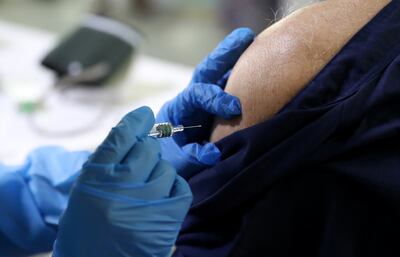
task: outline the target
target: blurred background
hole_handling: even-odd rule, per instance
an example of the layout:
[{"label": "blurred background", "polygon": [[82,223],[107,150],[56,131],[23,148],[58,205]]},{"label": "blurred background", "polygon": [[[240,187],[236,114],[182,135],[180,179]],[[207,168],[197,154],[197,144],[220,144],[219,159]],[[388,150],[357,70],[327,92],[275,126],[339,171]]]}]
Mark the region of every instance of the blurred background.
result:
[{"label": "blurred background", "polygon": [[0,19],[7,20],[43,29],[62,35],[72,30],[88,12],[103,12],[111,16],[118,17],[142,30],[146,38],[146,42],[143,46],[143,51],[150,55],[173,61],[194,65],[206,54],[232,29],[241,26],[247,26],[258,32],[264,29],[276,19],[281,17],[292,10],[300,7],[311,0],[184,0],[53,0],[0,0]]},{"label": "blurred background", "polygon": [[137,107],[144,105],[150,106],[156,113],[165,101],[174,97],[188,84],[193,69],[229,32],[238,27],[249,27],[258,33],[292,11],[316,0],[123,0],[0,0],[0,163],[21,163],[31,150],[44,145],[57,145],[73,150],[93,150],[111,128],[124,114]]}]

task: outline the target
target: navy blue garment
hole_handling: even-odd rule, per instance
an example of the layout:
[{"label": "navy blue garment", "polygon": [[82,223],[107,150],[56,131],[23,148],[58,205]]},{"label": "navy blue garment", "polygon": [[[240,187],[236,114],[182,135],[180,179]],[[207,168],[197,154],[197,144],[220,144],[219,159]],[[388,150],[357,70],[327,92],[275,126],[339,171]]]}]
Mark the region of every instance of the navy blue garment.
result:
[{"label": "navy blue garment", "polygon": [[400,23],[400,1],[394,0],[360,31],[305,89],[280,112],[268,121],[229,136],[217,143],[222,152],[222,161],[214,167],[203,171],[189,179],[194,196],[194,202],[181,230],[174,257],[209,257],[305,256],[309,257],[348,256],[377,257],[400,256]]}]

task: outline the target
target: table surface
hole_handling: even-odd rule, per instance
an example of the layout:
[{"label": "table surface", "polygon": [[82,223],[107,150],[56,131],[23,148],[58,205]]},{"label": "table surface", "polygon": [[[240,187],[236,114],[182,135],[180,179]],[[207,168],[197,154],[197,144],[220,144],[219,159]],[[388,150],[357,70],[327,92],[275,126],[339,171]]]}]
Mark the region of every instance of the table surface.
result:
[{"label": "table surface", "polygon": [[[156,113],[165,101],[172,98],[186,86],[190,79],[192,71],[192,67],[164,61],[139,54],[133,59],[133,63],[128,68],[127,74],[118,84],[98,89],[83,89],[74,91],[75,96],[89,97],[95,99],[93,105],[84,105],[65,100],[62,96],[55,95],[53,101],[49,101],[49,108],[35,115],[38,124],[42,127],[57,131],[69,126],[76,127],[89,121],[95,122],[95,128],[77,135],[57,137],[39,133],[32,126],[31,116],[19,111],[19,103],[35,101],[51,88],[55,81],[52,73],[40,66],[40,61],[51,48],[57,44],[57,40],[53,34],[43,31],[6,22],[0,20],[0,143],[0,162],[11,164],[20,164],[31,150],[41,146],[56,145],[64,147],[70,150],[90,150],[95,148],[107,134],[110,129],[129,111],[143,105],[150,106]],[[104,106],[98,104],[110,95],[114,98],[99,120],[92,121],[96,117]]]}]

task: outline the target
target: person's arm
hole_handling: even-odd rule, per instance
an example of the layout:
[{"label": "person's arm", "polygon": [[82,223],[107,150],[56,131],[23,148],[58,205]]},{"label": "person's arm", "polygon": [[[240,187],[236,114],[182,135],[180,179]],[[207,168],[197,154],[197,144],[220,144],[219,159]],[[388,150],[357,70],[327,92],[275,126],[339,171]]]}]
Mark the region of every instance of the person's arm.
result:
[{"label": "person's arm", "polygon": [[215,126],[211,136],[211,141],[215,142],[232,133],[259,123],[268,119],[276,113],[307,85],[340,50],[352,37],[382,9],[388,4],[391,0],[329,0],[303,8],[267,29],[257,37],[255,41],[242,56],[236,65],[226,87],[225,91],[240,98],[242,105],[242,116],[232,121],[227,121],[220,119],[216,120]]}]

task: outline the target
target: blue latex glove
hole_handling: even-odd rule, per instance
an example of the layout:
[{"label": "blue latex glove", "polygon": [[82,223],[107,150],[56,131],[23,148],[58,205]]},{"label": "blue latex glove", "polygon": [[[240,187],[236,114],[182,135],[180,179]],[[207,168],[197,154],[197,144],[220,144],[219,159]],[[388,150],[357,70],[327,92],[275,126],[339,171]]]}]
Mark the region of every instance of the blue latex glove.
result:
[{"label": "blue latex glove", "polygon": [[249,29],[242,28],[234,31],[223,40],[219,45],[201,64],[197,66],[192,79],[188,87],[175,98],[164,105],[157,116],[156,122],[170,122],[174,125],[182,125],[186,126],[197,125],[202,125],[202,129],[193,129],[174,135],[173,137],[160,140],[162,151],[162,155],[164,159],[170,161],[173,165],[183,177],[188,178],[198,171],[206,167],[216,164],[220,159],[220,151],[214,144],[203,142],[208,140],[214,116],[218,116],[227,119],[232,118],[241,114],[241,107],[239,99],[224,92],[223,90],[231,70],[241,55],[254,40],[254,33]]},{"label": "blue latex glove", "polygon": [[159,143],[156,139],[146,136],[154,124],[154,116],[149,108],[144,107],[130,113],[114,128],[85,165],[72,192],[69,204],[60,224],[58,237],[55,244],[53,256],[58,257],[161,257],[169,256],[183,221],[191,204],[192,196],[189,188],[185,180],[178,176],[174,168],[168,163],[161,159]]},{"label": "blue latex glove", "polygon": [[11,257],[24,256],[44,252],[48,252],[52,249],[53,243],[56,238],[56,225],[60,216],[65,209],[67,204],[69,191],[72,186],[72,182],[80,170],[83,164],[87,159],[89,154],[86,152],[68,152],[60,148],[54,147],[46,147],[35,150],[29,155],[25,164],[21,166],[13,167],[0,165],[0,257]]}]

